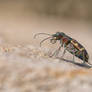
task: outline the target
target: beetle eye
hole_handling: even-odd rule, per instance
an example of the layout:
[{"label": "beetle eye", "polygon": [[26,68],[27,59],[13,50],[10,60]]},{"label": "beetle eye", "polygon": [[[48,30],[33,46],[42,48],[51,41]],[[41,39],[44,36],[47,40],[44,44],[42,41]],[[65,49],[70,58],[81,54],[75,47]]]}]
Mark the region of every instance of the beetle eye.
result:
[{"label": "beetle eye", "polygon": [[57,36],[61,34],[59,33],[58,31],[56,34]]}]

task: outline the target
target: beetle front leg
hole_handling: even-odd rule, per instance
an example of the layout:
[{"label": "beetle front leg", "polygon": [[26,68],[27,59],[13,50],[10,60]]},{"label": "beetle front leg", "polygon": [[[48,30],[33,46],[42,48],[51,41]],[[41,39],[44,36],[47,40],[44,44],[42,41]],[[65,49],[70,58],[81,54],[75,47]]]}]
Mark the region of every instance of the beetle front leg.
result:
[{"label": "beetle front leg", "polygon": [[63,46],[63,42],[61,38],[60,43],[62,48]]},{"label": "beetle front leg", "polygon": [[63,53],[61,57],[62,58],[63,58],[66,52],[66,48],[65,48]]},{"label": "beetle front leg", "polygon": [[60,45],[61,43],[60,47],[49,57],[57,56],[58,55],[61,48],[62,46],[63,48],[63,43],[61,39],[60,41]]},{"label": "beetle front leg", "polygon": [[58,55],[60,50],[62,46],[62,45],[51,55],[50,56],[50,57],[57,56]]}]

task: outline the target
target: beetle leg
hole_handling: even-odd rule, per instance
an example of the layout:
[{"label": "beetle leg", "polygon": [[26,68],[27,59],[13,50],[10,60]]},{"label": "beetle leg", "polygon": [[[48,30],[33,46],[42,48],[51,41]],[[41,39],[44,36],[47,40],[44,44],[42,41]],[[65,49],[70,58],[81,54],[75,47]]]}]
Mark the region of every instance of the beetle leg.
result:
[{"label": "beetle leg", "polygon": [[57,56],[58,55],[60,50],[62,46],[62,45],[49,57],[53,57],[54,55]]},{"label": "beetle leg", "polygon": [[75,63],[75,56],[73,54],[73,60]]},{"label": "beetle leg", "polygon": [[63,46],[63,42],[61,38],[60,43],[62,48]]},{"label": "beetle leg", "polygon": [[62,46],[63,48],[63,44],[62,40],[60,40],[60,44],[61,44],[59,48],[53,53],[51,57],[55,55],[56,57],[58,55],[61,48]]},{"label": "beetle leg", "polygon": [[73,60],[75,63],[75,52],[73,52]]},{"label": "beetle leg", "polygon": [[58,55],[60,50],[62,46],[60,46],[57,51],[56,53],[56,57]]},{"label": "beetle leg", "polygon": [[63,53],[61,57],[62,58],[63,58],[66,52],[66,48],[65,48]]}]

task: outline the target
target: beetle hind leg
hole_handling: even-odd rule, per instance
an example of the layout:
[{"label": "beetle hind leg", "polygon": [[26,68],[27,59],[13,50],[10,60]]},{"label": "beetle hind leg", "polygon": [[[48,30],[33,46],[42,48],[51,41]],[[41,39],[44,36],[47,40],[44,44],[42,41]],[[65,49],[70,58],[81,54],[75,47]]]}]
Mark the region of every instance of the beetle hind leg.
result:
[{"label": "beetle hind leg", "polygon": [[73,55],[73,62],[75,62],[75,50],[74,48]]},{"label": "beetle hind leg", "polygon": [[73,62],[75,62],[75,54],[73,54]]}]

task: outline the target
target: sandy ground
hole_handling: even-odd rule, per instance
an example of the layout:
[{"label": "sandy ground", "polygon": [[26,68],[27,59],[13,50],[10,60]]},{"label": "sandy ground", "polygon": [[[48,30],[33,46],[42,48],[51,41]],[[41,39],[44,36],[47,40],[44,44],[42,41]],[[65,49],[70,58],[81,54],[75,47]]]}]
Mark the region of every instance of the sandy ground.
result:
[{"label": "sandy ground", "polygon": [[[89,62],[92,63],[92,43],[91,38],[92,40],[92,34],[91,30],[92,28],[91,23],[83,21],[77,20],[76,21],[72,20],[66,20],[58,18],[50,17],[45,17],[43,16],[39,17],[33,16],[29,18],[29,16],[25,17],[16,17],[8,16],[10,17],[5,16],[3,20],[3,18],[1,18],[0,23],[0,92],[82,92],[80,91],[87,92],[92,92],[92,71],[91,66],[78,64],[82,62],[82,61],[76,58],[76,63],[72,63],[72,55],[68,53],[66,54],[64,58],[66,59],[54,58],[56,57],[51,58],[49,57],[49,53],[50,51],[54,51],[57,47],[59,45],[51,45],[48,40],[48,42],[46,41],[40,49],[39,44],[39,42],[46,36],[40,36],[36,39],[33,39],[33,35],[36,33],[43,32],[52,34],[58,31],[62,31],[69,35],[70,36],[76,39],[81,43],[82,43],[87,50],[89,54],[90,57]],[[62,55],[62,50],[61,53]]]}]

